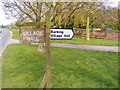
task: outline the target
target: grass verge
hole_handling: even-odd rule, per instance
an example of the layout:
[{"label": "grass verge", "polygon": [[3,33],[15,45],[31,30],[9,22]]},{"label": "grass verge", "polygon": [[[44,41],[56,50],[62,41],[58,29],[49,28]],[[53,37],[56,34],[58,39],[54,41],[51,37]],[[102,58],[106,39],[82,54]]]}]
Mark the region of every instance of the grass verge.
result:
[{"label": "grass verge", "polygon": [[[52,88],[117,88],[118,86],[118,53],[114,52],[96,51],[67,48],[52,47],[51,49],[52,65]],[[44,58],[44,53],[40,53],[37,51],[37,47],[38,46],[34,45],[33,45],[13,44],[15,45],[9,45],[6,50],[3,56],[3,88],[38,88],[43,76],[44,72],[44,63],[45,56]]]},{"label": "grass verge", "polygon": [[19,31],[18,29],[8,29],[13,32],[13,34],[12,38],[15,39],[20,40]]},{"label": "grass verge", "polygon": [[71,40],[51,40],[51,42],[56,43],[63,43],[74,44],[87,45],[91,45],[104,46],[118,46],[118,40],[112,40],[102,39],[92,38],[91,37],[89,41],[86,41],[85,38],[83,39],[80,37],[76,36]]}]

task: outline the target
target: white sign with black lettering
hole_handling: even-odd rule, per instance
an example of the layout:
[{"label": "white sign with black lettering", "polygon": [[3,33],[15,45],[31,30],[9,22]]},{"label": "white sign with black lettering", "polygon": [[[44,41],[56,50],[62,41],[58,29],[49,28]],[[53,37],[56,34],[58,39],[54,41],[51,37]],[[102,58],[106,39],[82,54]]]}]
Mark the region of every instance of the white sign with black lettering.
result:
[{"label": "white sign with black lettering", "polygon": [[72,29],[51,29],[51,33],[50,38],[53,39],[72,39],[72,38],[74,34]]}]

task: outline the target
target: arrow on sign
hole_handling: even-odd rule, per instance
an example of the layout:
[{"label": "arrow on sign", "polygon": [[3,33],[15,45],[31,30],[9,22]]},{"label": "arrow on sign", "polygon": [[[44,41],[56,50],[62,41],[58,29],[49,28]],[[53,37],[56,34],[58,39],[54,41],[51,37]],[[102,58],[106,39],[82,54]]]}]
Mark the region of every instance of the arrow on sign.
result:
[{"label": "arrow on sign", "polygon": [[72,39],[74,35],[73,30],[71,29],[51,29],[51,33],[50,38],[53,39]]}]

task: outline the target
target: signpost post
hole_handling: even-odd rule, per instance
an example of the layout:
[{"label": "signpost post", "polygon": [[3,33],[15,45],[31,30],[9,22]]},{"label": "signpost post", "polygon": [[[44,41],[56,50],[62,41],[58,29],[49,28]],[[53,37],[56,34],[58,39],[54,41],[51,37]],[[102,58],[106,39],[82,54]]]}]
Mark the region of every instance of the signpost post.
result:
[{"label": "signpost post", "polygon": [[51,25],[50,18],[50,11],[49,9],[46,15],[46,27],[45,31],[46,29],[45,34],[46,34],[45,41],[45,45],[46,43],[45,47],[45,51],[46,65],[46,88],[50,89],[51,87],[51,64],[50,51],[50,30],[51,26],[50,23]]},{"label": "signpost post", "polygon": [[40,89],[44,88],[44,87],[46,83],[46,86],[47,90],[50,90],[51,86],[51,64],[50,51],[50,29],[51,27],[50,22],[51,24],[50,19],[50,10],[48,10],[46,14],[46,20],[45,18],[46,23],[45,34],[46,38],[45,36],[45,64],[46,62],[45,69],[45,73],[40,85]]}]

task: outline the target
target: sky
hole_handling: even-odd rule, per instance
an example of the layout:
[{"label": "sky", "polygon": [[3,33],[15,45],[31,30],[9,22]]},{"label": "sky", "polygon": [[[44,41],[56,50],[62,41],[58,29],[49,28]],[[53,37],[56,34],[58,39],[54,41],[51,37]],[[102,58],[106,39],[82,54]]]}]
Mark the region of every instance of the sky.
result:
[{"label": "sky", "polygon": [[8,25],[13,22],[16,20],[14,19],[7,19],[5,14],[2,8],[2,3],[0,1],[0,25]]},{"label": "sky", "polygon": [[[2,3],[1,2],[2,0],[0,0],[0,25],[9,25],[11,23],[16,21],[15,19],[8,19],[6,18],[5,14],[2,8]],[[110,0],[111,2],[113,2],[112,6],[114,7],[114,6],[118,6],[118,2],[119,2],[119,0]],[[113,2],[114,1],[114,2]]]}]

